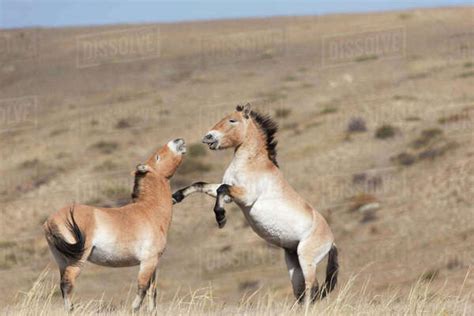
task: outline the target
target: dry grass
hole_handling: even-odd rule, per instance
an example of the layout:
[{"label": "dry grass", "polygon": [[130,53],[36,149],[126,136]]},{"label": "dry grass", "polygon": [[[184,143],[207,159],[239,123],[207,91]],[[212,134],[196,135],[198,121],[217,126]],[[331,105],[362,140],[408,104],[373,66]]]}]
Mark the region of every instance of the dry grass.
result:
[{"label": "dry grass", "polygon": [[[222,301],[211,285],[205,288],[177,292],[171,301],[163,301],[159,297],[156,311],[152,313],[147,311],[147,297],[137,315],[257,315],[406,315],[470,315],[473,311],[473,305],[470,301],[471,294],[464,292],[462,284],[457,295],[445,295],[442,290],[433,288],[429,279],[420,280],[413,285],[408,293],[404,294],[393,291],[382,294],[368,294],[369,282],[365,282],[363,287],[359,288],[354,286],[355,277],[348,280],[337,293],[332,294],[327,298],[308,307],[294,303],[294,299],[290,296],[283,300],[275,297],[272,292],[264,292],[260,289],[247,293],[238,304],[229,305]],[[38,315],[65,315],[59,290],[49,272],[45,269],[35,282],[30,290],[19,295],[17,304],[3,309],[3,313],[21,316]],[[68,315],[132,315],[130,307],[133,294],[130,290],[126,300],[118,304],[105,301],[101,298],[85,301],[75,298],[75,310]]]}]

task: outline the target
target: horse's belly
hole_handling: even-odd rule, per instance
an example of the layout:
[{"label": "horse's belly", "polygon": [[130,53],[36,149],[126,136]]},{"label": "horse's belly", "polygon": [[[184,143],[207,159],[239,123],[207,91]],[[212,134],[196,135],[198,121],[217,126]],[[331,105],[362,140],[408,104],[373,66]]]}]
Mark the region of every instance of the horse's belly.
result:
[{"label": "horse's belly", "polygon": [[105,226],[103,226],[96,231],[92,243],[92,250],[88,260],[96,264],[107,266],[118,267],[131,266],[139,264],[142,258],[142,246],[146,246],[150,247],[149,243],[146,243],[146,240],[140,241],[135,237],[129,236],[128,238],[124,238],[120,233]]},{"label": "horse's belly", "polygon": [[139,258],[128,249],[118,249],[113,246],[106,249],[102,247],[94,247],[88,259],[91,262],[99,265],[115,267],[124,267],[138,265],[140,262]]},{"label": "horse's belly", "polygon": [[295,249],[302,238],[310,231],[312,223],[311,217],[298,211],[293,209],[284,203],[280,203],[277,201],[257,201],[252,207],[244,210],[245,215],[250,225],[257,234],[267,241],[278,246],[290,249]]}]

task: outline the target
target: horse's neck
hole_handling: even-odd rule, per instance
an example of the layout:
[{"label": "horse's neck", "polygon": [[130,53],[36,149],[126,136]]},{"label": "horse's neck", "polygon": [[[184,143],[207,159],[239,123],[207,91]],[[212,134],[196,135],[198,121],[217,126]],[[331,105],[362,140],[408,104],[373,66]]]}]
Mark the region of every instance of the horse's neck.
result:
[{"label": "horse's neck", "polygon": [[262,137],[261,132],[257,130],[257,126],[253,125],[251,130],[245,138],[243,143],[235,150],[233,158],[229,167],[229,171],[233,170],[237,171],[238,169],[240,172],[250,165],[254,167],[264,169],[270,162],[266,148],[266,142]]},{"label": "horse's neck", "polygon": [[169,180],[165,178],[161,178],[157,176],[147,178],[143,179],[140,185],[140,192],[138,197],[134,203],[147,205],[150,209],[154,209],[159,207],[162,201],[163,196],[167,196],[167,193],[170,193]]}]

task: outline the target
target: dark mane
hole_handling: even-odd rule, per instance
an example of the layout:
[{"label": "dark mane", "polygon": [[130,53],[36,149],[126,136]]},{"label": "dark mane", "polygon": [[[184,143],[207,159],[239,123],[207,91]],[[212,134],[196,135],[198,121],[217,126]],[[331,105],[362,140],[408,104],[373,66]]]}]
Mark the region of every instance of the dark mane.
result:
[{"label": "dark mane", "polygon": [[145,177],[146,173],[141,172],[137,170],[135,173],[134,184],[132,193],[131,197],[133,202],[136,202],[140,195],[141,182],[144,177]]},{"label": "dark mane", "polygon": [[266,143],[266,147],[268,154],[268,158],[278,167],[278,163],[276,159],[277,154],[276,147],[278,142],[275,138],[275,135],[278,130],[278,124],[268,115],[262,114],[251,110],[250,115],[256,123],[257,125],[263,133],[265,137]]}]

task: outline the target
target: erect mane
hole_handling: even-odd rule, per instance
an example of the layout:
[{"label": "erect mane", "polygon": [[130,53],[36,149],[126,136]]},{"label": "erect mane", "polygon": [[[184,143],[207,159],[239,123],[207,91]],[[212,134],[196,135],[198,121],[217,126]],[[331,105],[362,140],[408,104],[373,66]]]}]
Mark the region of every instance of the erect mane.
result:
[{"label": "erect mane", "polygon": [[[256,112],[255,110],[250,111],[250,116],[254,121],[259,129],[262,131],[265,138],[268,157],[275,165],[275,166],[279,167],[276,158],[277,154],[276,147],[278,142],[275,138],[275,135],[278,130],[278,125],[269,115]],[[242,111],[244,107],[240,106],[237,106],[237,111]]]},{"label": "erect mane", "polygon": [[134,182],[133,190],[131,195],[133,202],[137,202],[135,201],[139,198],[141,191],[141,183],[143,179],[146,175],[146,173],[141,172],[137,170],[134,175],[135,175]]}]

